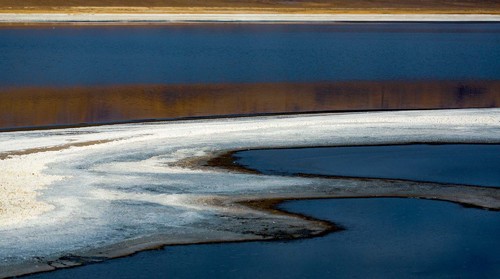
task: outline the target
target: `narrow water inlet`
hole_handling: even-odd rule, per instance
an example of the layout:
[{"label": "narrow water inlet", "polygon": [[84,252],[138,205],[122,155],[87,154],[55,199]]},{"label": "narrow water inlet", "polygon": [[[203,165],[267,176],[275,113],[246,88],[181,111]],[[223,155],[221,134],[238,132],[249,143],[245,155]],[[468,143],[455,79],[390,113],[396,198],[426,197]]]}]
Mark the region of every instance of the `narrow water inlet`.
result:
[{"label": "narrow water inlet", "polygon": [[232,158],[241,166],[262,173],[270,175],[315,175],[329,177],[346,177],[392,179],[481,186],[500,187],[500,144],[408,144],[406,145],[392,145],[370,146],[302,148],[262,149],[243,151],[232,153]]}]

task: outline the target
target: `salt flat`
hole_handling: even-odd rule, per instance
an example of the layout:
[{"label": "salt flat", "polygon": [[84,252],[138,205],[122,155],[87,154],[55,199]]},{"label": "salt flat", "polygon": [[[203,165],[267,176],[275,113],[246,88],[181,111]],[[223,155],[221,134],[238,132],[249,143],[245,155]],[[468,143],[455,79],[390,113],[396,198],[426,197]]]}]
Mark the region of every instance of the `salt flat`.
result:
[{"label": "salt flat", "polygon": [[269,13],[251,14],[225,13],[204,14],[189,13],[184,14],[180,13],[160,13],[156,14],[152,13],[143,14],[125,13],[97,13],[93,14],[77,13],[0,13],[0,23],[54,23],[89,22],[102,23],[106,22],[111,23],[131,23],[135,22],[152,23],[198,22],[495,22],[500,21],[500,15],[486,14],[289,14]]},{"label": "salt flat", "polygon": [[367,181],[352,179],[329,179],[271,176],[238,173],[199,165],[206,159],[229,150],[253,148],[353,145],[404,143],[500,143],[500,109],[467,109],[457,110],[382,112],[298,115],[127,124],[65,129],[0,133],[0,174],[0,277],[16,275],[97,261],[167,244],[260,239],[271,239],[285,235],[292,237],[319,234],[329,229],[327,224],[303,219],[298,216],[282,215],[245,206],[237,202],[250,200],[324,197],[396,196],[446,200],[496,210],[500,209],[500,192],[494,188],[397,181]]}]

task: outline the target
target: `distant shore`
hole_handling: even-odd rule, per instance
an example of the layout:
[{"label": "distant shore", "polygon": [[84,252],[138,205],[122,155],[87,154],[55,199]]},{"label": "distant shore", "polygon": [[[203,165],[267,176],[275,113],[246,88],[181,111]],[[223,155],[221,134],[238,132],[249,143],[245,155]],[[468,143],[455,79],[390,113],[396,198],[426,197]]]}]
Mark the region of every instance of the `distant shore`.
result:
[{"label": "distant shore", "polygon": [[500,15],[496,14],[381,14],[319,14],[269,13],[146,13],[148,14],[140,13],[0,13],[0,24],[10,24],[29,23],[33,24],[46,23],[175,23],[198,22],[307,22],[500,22]]},{"label": "distant shore", "polygon": [[407,0],[403,1],[395,0],[312,0],[290,1],[258,0],[179,0],[53,0],[49,1],[29,0],[20,1],[16,0],[0,0],[0,22],[28,23],[49,22],[154,22],[262,22],[308,22],[377,21],[454,21],[458,22],[481,21],[500,21],[500,2],[493,0],[484,1],[468,0]]}]

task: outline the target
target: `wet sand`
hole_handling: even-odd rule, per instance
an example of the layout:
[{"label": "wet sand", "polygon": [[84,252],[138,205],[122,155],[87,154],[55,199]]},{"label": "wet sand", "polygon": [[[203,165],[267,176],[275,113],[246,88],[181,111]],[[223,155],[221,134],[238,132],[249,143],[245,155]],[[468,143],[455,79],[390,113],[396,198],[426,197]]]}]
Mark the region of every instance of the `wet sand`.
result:
[{"label": "wet sand", "polygon": [[201,117],[221,117],[251,115],[316,112],[431,109],[478,108],[492,108],[500,106],[500,81],[354,81],[349,82],[297,83],[202,84],[192,85],[128,85],[77,87],[20,87],[0,88],[0,131],[39,127],[69,126],[153,120]]}]

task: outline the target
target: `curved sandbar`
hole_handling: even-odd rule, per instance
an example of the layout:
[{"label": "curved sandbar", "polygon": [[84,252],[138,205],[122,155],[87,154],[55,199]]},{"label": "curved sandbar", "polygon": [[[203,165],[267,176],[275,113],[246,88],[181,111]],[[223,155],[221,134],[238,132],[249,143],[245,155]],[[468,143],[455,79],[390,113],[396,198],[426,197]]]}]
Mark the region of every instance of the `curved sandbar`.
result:
[{"label": "curved sandbar", "polygon": [[[331,224],[261,209],[260,200],[345,197],[410,197],[447,200],[495,210],[500,209],[500,194],[497,189],[428,183],[413,183],[402,181],[382,181],[285,177],[235,173],[207,167],[196,167],[191,164],[229,150],[248,148],[333,145],[350,145],[424,142],[499,143],[500,109],[472,109],[468,110],[355,113],[262,117],[133,124],[54,130],[0,133],[1,165],[11,169],[11,173],[0,172],[0,197],[7,191],[18,193],[22,204],[31,202],[51,206],[49,210],[22,211],[10,214],[0,226],[0,276],[9,276],[82,264],[130,254],[137,251],[170,244],[176,244],[292,238],[319,235],[332,228]],[[13,212],[8,208],[14,205],[2,203],[3,212]],[[34,189],[25,187],[25,181],[33,181]],[[85,142],[98,143],[89,146]]]}]

